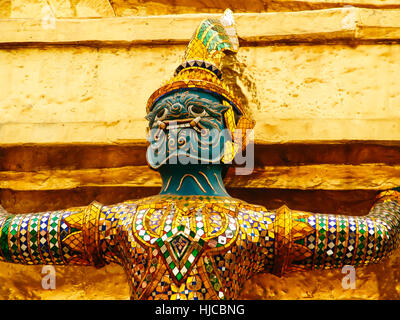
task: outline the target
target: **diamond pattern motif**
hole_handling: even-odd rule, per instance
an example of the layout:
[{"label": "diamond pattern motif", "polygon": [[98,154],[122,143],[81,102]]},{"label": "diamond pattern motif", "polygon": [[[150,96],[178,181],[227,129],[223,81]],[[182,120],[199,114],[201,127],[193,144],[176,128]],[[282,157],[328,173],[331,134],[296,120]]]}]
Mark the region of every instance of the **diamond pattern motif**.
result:
[{"label": "diamond pattern motif", "polygon": [[179,235],[170,241],[171,248],[173,249],[175,255],[179,261],[181,260],[184,254],[190,245],[190,240],[188,240],[185,236],[181,235]]},{"label": "diamond pattern motif", "polygon": [[61,215],[59,212],[55,212],[50,215],[49,219],[48,232],[48,242],[50,253],[50,254],[52,258],[56,264],[60,264],[64,262],[60,248],[59,239],[58,240],[59,235],[60,227],[59,229],[59,224],[61,220]]},{"label": "diamond pattern motif", "polygon": [[39,230],[39,224],[40,214],[36,214],[31,216],[29,227],[29,244],[30,252],[32,259],[33,263],[38,264],[42,261],[41,258],[38,248],[38,242],[39,236],[38,238]]},{"label": "diamond pattern motif", "polygon": [[39,229],[39,251],[44,262],[45,260],[46,264],[51,264],[54,262],[53,261],[50,255],[50,252],[48,240],[48,226],[50,213],[46,211],[41,217],[39,224],[40,228]]},{"label": "diamond pattern motif", "polygon": [[335,263],[335,267],[339,267],[343,265],[342,264],[347,243],[348,225],[348,221],[346,217],[341,216],[339,217],[338,218],[338,230],[337,247]]},{"label": "diamond pattern motif", "polygon": [[327,246],[326,257],[324,263],[324,268],[329,268],[333,266],[335,262],[337,236],[337,224],[336,217],[334,216],[328,216],[328,222],[327,229],[328,227],[327,238]]},{"label": "diamond pattern motif", "polygon": [[162,255],[171,273],[176,279],[179,284],[186,279],[185,278],[196,260],[200,257],[205,241],[189,229],[182,225],[166,233],[161,238],[157,240],[157,244],[159,247]]},{"label": "diamond pattern motif", "polygon": [[8,238],[9,243],[9,247],[13,258],[15,262],[22,263],[24,263],[24,261],[20,254],[19,247],[19,226],[23,218],[23,216],[15,216],[10,225],[9,234],[9,240]]},{"label": "diamond pattern motif", "polygon": [[20,249],[23,259],[24,260],[26,264],[33,264],[33,262],[30,255],[28,243],[28,229],[30,217],[26,215],[23,219],[20,226],[20,232],[19,243]]},{"label": "diamond pattern motif", "polygon": [[318,224],[317,230],[316,255],[315,263],[315,267],[318,269],[322,267],[325,259],[325,253],[327,245],[328,237],[327,233],[328,223],[328,217],[324,215],[318,217],[317,226]]}]

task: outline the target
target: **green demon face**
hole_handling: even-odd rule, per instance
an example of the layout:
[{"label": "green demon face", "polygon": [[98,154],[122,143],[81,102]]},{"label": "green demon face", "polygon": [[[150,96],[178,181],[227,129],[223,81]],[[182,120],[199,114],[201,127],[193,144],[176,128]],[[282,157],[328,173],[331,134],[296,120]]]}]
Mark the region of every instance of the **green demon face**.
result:
[{"label": "green demon face", "polygon": [[230,133],[225,128],[223,113],[229,108],[221,103],[219,99],[212,94],[187,89],[189,90],[169,94],[158,101],[146,117],[149,122],[149,129],[148,139],[150,145],[147,151],[147,158],[148,162],[152,168],[156,169],[165,164],[173,164],[220,163],[222,157],[224,153],[224,142],[230,139]]}]

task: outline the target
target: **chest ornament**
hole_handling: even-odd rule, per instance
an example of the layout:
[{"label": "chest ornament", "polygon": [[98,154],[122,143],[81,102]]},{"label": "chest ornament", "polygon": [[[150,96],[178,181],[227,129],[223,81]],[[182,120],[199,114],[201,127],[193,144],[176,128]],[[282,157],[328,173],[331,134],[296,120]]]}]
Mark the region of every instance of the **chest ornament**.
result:
[{"label": "chest ornament", "polygon": [[163,207],[159,207],[152,205],[149,207],[139,207],[133,221],[133,229],[135,238],[144,246],[152,249],[153,253],[161,257],[167,267],[171,276],[175,283],[179,284],[183,283],[193,267],[198,261],[203,253],[212,254],[221,252],[229,249],[235,241],[238,233],[238,224],[235,218],[236,212],[223,207],[210,206],[206,204],[183,210],[178,207],[174,204],[168,204]]}]

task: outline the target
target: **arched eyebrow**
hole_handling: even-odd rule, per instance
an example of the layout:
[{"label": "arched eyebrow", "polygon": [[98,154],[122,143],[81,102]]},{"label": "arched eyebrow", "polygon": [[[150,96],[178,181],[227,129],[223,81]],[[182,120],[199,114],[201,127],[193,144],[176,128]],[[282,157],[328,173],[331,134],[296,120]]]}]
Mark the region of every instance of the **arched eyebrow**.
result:
[{"label": "arched eyebrow", "polygon": [[156,115],[159,110],[168,106],[172,106],[173,104],[173,100],[177,99],[175,94],[174,96],[166,99],[160,104],[157,103],[153,108],[144,118],[150,122],[149,125],[152,126],[154,122],[154,119]]},{"label": "arched eyebrow", "polygon": [[162,104],[156,104],[153,108],[148,114],[147,116],[150,117],[156,114],[159,110],[168,106],[172,106],[173,105],[172,101],[169,100],[171,99],[167,99],[162,102]]},{"label": "arched eyebrow", "polygon": [[213,101],[209,99],[200,97],[200,96],[194,93],[182,92],[184,93],[177,93],[170,97],[166,99],[160,104],[156,104],[154,107],[145,117],[150,123],[150,127],[154,122],[155,116],[160,109],[173,105],[175,101],[179,102],[185,105],[186,109],[190,105],[195,105],[203,107],[207,111],[209,115],[218,119],[221,120],[223,115],[223,112],[230,108],[218,102]]}]

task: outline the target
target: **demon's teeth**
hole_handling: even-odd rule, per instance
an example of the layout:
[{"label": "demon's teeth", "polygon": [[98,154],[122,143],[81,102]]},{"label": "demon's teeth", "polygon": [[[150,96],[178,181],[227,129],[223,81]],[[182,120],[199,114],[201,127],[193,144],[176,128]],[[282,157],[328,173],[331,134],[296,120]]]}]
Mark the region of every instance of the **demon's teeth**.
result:
[{"label": "demon's teeth", "polygon": [[188,123],[182,123],[184,124],[173,125],[169,125],[165,127],[168,129],[176,129],[181,128],[190,127],[190,124]]},{"label": "demon's teeth", "polygon": [[165,129],[167,126],[165,123],[159,120],[156,122],[156,124],[157,126],[162,129]]},{"label": "demon's teeth", "polygon": [[196,118],[190,122],[190,125],[193,127],[197,126],[198,122],[200,121],[201,117],[198,117]]}]

